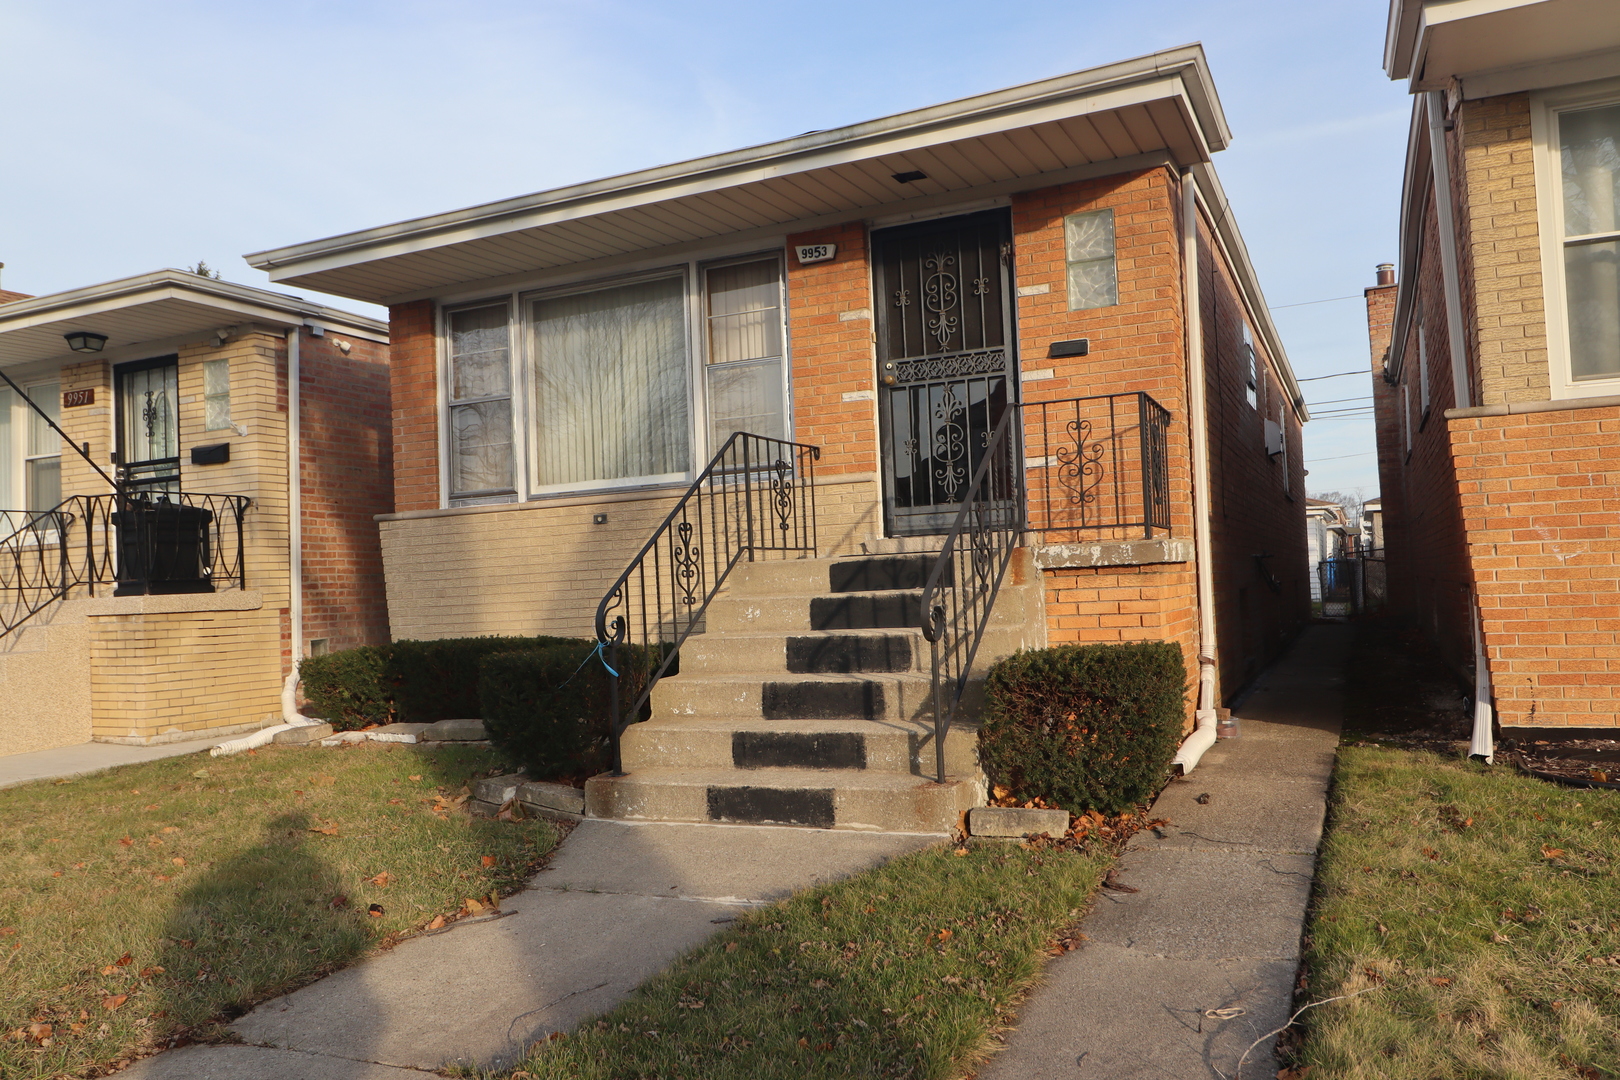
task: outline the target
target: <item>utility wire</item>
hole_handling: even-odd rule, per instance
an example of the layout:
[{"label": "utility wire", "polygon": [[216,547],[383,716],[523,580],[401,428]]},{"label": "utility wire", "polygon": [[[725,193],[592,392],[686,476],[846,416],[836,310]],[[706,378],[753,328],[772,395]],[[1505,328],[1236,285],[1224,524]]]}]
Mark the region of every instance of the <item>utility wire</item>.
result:
[{"label": "utility wire", "polygon": [[1307,402],[1308,407],[1314,408],[1319,405],[1333,404],[1350,401],[1371,400],[1374,395],[1361,395],[1361,396],[1339,399],[1331,399],[1319,402]]},{"label": "utility wire", "polygon": [[1364,298],[1359,295],[1346,296],[1284,305],[1278,305],[1270,307],[1269,310],[1278,310],[1303,306],[1309,306],[1318,304],[1348,300],[1358,300]]},{"label": "utility wire", "polygon": [[1370,375],[1371,371],[1363,371],[1357,370],[1329,375],[1297,379],[1298,382],[1315,381],[1326,379],[1356,375]]},{"label": "utility wire", "polygon": [[1304,464],[1318,463],[1334,461],[1350,458],[1358,458],[1364,456],[1374,456],[1378,451],[1368,451],[1370,452],[1346,455],[1341,455],[1331,458],[1307,459]]}]

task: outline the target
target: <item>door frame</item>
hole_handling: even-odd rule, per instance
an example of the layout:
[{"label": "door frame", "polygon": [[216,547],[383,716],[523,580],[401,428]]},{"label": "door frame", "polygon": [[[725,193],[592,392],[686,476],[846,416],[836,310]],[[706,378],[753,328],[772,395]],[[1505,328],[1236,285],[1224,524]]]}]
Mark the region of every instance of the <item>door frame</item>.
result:
[{"label": "door frame", "polygon": [[[117,464],[121,483],[125,490],[155,489],[172,484],[175,491],[179,490],[181,481],[179,364],[178,353],[146,359],[115,364],[112,369],[113,387],[114,442],[117,450]],[[172,459],[162,458],[133,463],[125,460],[127,431],[125,422],[124,393],[127,377],[140,372],[165,367],[175,367],[175,418],[176,454]],[[165,479],[130,480],[128,474],[130,464],[153,465],[170,460],[174,463],[172,476]]]}]

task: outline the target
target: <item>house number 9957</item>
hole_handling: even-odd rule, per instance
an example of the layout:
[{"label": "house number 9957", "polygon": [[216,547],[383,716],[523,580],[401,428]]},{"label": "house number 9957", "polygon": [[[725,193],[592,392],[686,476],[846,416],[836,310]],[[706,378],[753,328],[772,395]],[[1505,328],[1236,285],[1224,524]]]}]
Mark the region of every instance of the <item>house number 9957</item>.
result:
[{"label": "house number 9957", "polygon": [[836,245],[830,244],[813,244],[811,245],[797,245],[796,250],[797,258],[800,264],[806,264],[830,260],[834,257],[836,250]]}]

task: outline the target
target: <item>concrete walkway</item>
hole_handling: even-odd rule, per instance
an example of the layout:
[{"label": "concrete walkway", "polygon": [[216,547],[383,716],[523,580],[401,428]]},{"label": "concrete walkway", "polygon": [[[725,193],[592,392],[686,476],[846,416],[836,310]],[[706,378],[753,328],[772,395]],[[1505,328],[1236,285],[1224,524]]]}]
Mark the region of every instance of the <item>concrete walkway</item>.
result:
[{"label": "concrete walkway", "polygon": [[[1240,1057],[1257,1038],[1283,1025],[1291,1013],[1300,942],[1342,714],[1343,664],[1354,632],[1346,625],[1315,625],[1260,680],[1235,712],[1241,718],[1240,737],[1216,743],[1192,774],[1169,785],[1153,809],[1174,825],[1136,838],[1120,862],[1118,880],[1139,892],[1103,892],[1082,927],[1090,940],[1084,947],[1052,962],[1003,1050],[979,1075],[981,1080],[1233,1080]],[[1244,1080],[1270,1080],[1277,1072],[1270,1038],[1251,1053],[1241,1072]]]},{"label": "concrete walkway", "polygon": [[193,1046],[149,1058],[118,1075],[124,1080],[391,1080],[424,1076],[452,1063],[498,1067],[513,1065],[526,1045],[612,1007],[638,985],[722,928],[742,909],[784,897],[795,890],[854,873],[944,838],[920,834],[880,834],[770,827],[621,823],[590,819],[576,826],[551,864],[525,891],[504,901],[501,916],[457,923],[445,931],[409,942],[285,997],[268,1002],[231,1025],[248,1046]]},{"label": "concrete walkway", "polygon": [[140,763],[205,751],[222,740],[218,737],[208,739],[141,746],[134,746],[94,742],[0,757],[0,788],[38,780],[82,775],[117,766]]}]

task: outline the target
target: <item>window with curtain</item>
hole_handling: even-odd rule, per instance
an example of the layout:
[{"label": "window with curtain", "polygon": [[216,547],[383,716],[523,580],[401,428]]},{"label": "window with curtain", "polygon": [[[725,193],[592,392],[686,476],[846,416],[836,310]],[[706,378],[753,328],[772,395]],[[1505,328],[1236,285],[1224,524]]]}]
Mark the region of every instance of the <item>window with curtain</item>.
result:
[{"label": "window with curtain", "polygon": [[1070,310],[1090,309],[1118,304],[1114,217],[1112,208],[1070,215],[1064,218],[1067,271],[1068,305]]},{"label": "window with curtain", "polygon": [[734,432],[741,431],[778,438],[786,438],[781,276],[780,262],[775,257],[708,268],[705,272],[705,313],[707,325],[707,396],[710,425],[711,453],[719,449]]},{"label": "window with curtain", "polygon": [[1620,103],[1564,112],[1558,116],[1563,220],[1563,253],[1571,377],[1575,380],[1620,378]]},{"label": "window with curtain", "polygon": [[[28,412],[24,466],[27,510],[42,511],[53,509],[62,502],[60,436],[31,408]],[[54,421],[60,424],[60,383],[52,382],[26,387],[29,397]]]},{"label": "window with curtain", "polygon": [[529,302],[533,414],[530,422],[536,487],[586,486],[611,481],[660,478],[687,473],[691,466],[690,393],[685,277],[669,276],[565,295],[536,298]]},{"label": "window with curtain", "polygon": [[450,486],[452,498],[510,492],[514,486],[509,313],[506,303],[448,312],[447,327],[449,371]]}]

